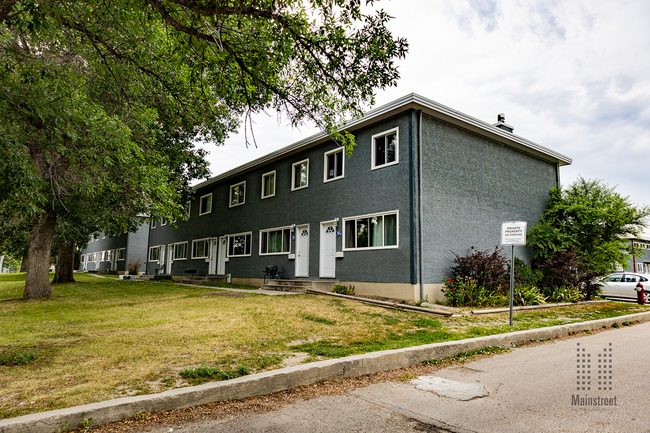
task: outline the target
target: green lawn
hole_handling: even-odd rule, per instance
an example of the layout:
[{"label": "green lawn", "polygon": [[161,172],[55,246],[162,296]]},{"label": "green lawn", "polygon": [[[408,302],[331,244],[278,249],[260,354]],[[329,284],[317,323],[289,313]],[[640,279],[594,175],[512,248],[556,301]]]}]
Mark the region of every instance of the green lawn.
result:
[{"label": "green lawn", "polygon": [[0,275],[0,418],[4,418],[125,396],[156,392],[208,380],[218,380],[243,374],[323,359],[373,351],[608,317],[647,310],[634,304],[613,303],[577,306],[516,313],[514,328],[508,327],[508,314],[450,318],[395,311],[334,298],[311,295],[269,296],[252,293],[221,292],[213,287],[186,287],[167,282],[141,282],[100,278],[76,273],[77,282],[53,287],[54,298],[42,301],[22,301],[24,274]]}]

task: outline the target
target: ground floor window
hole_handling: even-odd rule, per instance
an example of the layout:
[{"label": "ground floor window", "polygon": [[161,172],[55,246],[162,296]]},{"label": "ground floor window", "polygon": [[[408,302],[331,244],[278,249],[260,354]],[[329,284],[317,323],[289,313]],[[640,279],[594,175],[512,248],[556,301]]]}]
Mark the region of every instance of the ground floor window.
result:
[{"label": "ground floor window", "polygon": [[120,248],[122,249],[117,249],[116,254],[117,254],[116,259],[116,260],[120,261],[121,260],[125,260],[125,248]]},{"label": "ground floor window", "polygon": [[159,261],[159,247],[157,246],[155,247],[150,247],[149,252],[149,261],[151,262],[155,262]]},{"label": "ground floor window", "polygon": [[205,238],[207,239],[193,240],[192,245],[192,258],[194,259],[207,258],[208,254],[208,247],[209,239]]},{"label": "ground floor window", "polygon": [[187,259],[187,242],[180,242],[182,243],[178,243],[174,244],[174,260],[182,260]]},{"label": "ground floor window", "polygon": [[362,249],[385,248],[393,248],[398,246],[398,211],[388,212],[388,213],[368,215],[348,218],[344,218],[345,236],[345,249]]},{"label": "ground floor window", "polygon": [[285,254],[290,252],[290,230],[289,227],[274,229],[260,231],[260,255],[271,254]]},{"label": "ground floor window", "polygon": [[251,256],[251,247],[252,231],[247,233],[243,233],[231,235],[228,236],[228,257],[247,256]]}]

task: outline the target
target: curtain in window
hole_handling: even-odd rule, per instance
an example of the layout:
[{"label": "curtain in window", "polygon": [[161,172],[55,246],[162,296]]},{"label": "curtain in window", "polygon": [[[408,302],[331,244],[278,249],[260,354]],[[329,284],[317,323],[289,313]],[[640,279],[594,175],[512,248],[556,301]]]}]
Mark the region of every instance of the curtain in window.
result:
[{"label": "curtain in window", "polygon": [[355,220],[349,220],[345,222],[345,227],[346,235],[345,244],[346,248],[356,248],[356,235]]},{"label": "curtain in window", "polygon": [[384,215],[384,246],[393,246],[397,245],[397,214]]},{"label": "curtain in window", "polygon": [[383,246],[383,216],[379,216],[375,217],[371,217],[369,220],[370,224],[370,245],[368,246],[375,247],[379,247]]},{"label": "curtain in window", "polygon": [[282,230],[278,231],[268,232],[268,253],[278,253],[282,252]]}]

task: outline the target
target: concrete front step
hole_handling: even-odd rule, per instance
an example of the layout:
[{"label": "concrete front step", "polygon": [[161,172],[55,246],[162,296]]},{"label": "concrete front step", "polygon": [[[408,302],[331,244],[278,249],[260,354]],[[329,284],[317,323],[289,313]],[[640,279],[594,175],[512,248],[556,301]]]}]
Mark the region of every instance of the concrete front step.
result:
[{"label": "concrete front step", "polygon": [[306,290],[312,286],[303,285],[275,284],[269,283],[271,284],[263,284],[261,287],[262,290],[273,290],[280,291],[293,292],[306,293]]}]

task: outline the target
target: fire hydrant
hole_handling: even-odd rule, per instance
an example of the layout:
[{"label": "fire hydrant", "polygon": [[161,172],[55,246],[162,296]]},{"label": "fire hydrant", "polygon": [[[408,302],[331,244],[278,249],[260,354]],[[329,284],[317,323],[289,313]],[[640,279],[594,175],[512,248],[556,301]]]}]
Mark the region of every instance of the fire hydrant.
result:
[{"label": "fire hydrant", "polygon": [[637,292],[637,303],[641,305],[645,305],[645,295],[643,285],[640,283],[638,283],[635,289]]}]

